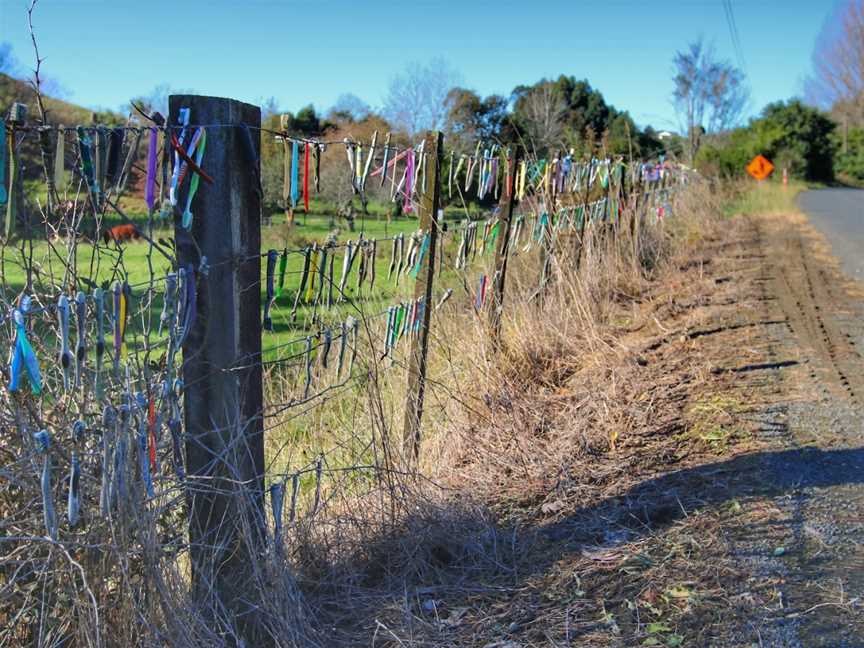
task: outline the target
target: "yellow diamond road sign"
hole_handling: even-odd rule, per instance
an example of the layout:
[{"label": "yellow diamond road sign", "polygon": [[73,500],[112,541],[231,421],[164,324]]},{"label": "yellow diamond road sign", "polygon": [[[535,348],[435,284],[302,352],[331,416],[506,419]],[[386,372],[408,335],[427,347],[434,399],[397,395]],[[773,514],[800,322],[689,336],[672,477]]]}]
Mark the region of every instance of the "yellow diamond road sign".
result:
[{"label": "yellow diamond road sign", "polygon": [[751,176],[760,181],[768,177],[774,171],[774,165],[766,158],[763,155],[759,154],[746,166],[746,170]]}]

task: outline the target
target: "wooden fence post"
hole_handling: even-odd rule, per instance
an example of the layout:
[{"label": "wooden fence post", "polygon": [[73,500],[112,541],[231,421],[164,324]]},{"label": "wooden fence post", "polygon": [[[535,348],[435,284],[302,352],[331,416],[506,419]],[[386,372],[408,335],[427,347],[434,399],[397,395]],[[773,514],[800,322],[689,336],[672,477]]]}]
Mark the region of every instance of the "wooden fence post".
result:
[{"label": "wooden fence post", "polygon": [[489,313],[490,329],[490,334],[493,345],[497,347],[500,341],[500,331],[508,256],[514,206],[516,201],[515,190],[515,177],[522,154],[521,146],[516,146],[512,156],[508,162],[508,167],[506,177],[510,179],[505,188],[503,198],[499,203],[499,233],[496,241],[495,258],[495,267],[493,276],[491,301]]},{"label": "wooden fence post", "polygon": [[[547,219],[545,224],[540,229],[540,253],[541,269],[540,284],[537,292],[535,293],[541,303],[543,301],[549,280],[552,266],[552,237],[553,231],[552,224],[552,220],[554,213],[555,199],[550,187],[550,190],[544,192],[544,206]],[[552,173],[547,170],[546,173]],[[550,164],[547,160],[547,165]]]},{"label": "wooden fence post", "polygon": [[[403,448],[407,449],[410,443],[415,460],[419,454],[427,365],[427,354],[431,311],[433,307],[432,296],[439,221],[438,214],[440,198],[440,184],[439,180],[443,145],[443,133],[429,131],[426,135],[424,149],[428,166],[426,171],[427,179],[426,191],[422,193],[420,204],[419,223],[421,229],[429,234],[429,246],[416,280],[414,299],[423,299],[422,318],[418,337],[411,337],[408,361],[408,381],[403,432]],[[417,164],[423,164],[422,158]]]},{"label": "wooden fence post", "polygon": [[[258,603],[262,594],[254,581],[255,565],[261,554],[266,533],[264,505],[263,392],[262,385],[260,299],[260,235],[259,148],[260,108],[233,100],[191,95],[170,96],[170,126],[176,125],[180,108],[190,108],[190,124],[215,125],[206,129],[206,150],[201,166],[214,182],[208,185],[202,180],[191,204],[193,222],[188,232],[179,224],[189,182],[185,182],[174,211],[177,252],[179,268],[194,268],[197,285],[197,317],[183,344],[183,365],[186,466],[192,584],[197,606],[212,619],[214,630],[222,632],[228,622],[248,646],[273,645],[259,629]],[[210,271],[199,271],[204,256]]]},{"label": "wooden fence post", "polygon": [[585,183],[586,183],[582,204],[582,217],[576,242],[577,246],[576,255],[576,269],[580,270],[585,244],[584,237],[588,227],[589,212],[588,208],[590,193],[590,180],[594,165],[593,155],[589,162]]}]

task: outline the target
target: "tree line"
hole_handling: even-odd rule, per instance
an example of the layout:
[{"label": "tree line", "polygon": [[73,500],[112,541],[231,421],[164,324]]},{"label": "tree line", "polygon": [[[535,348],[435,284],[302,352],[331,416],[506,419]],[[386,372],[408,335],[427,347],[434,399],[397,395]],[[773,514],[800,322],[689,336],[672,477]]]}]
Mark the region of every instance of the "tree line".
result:
[{"label": "tree line", "polygon": [[[478,140],[484,149],[496,144],[503,149],[520,144],[542,159],[563,152],[581,158],[594,155],[635,159],[652,158],[666,153],[667,146],[652,127],[639,128],[628,112],[614,107],[588,80],[566,75],[517,86],[509,93],[484,96],[465,86],[460,75],[445,60],[437,59],[424,63],[411,63],[391,79],[383,105],[375,110],[357,96],[345,93],[328,110],[320,112],[312,103],[293,112],[283,110],[274,98],[262,105],[262,126],[270,131],[284,130],[295,136],[317,140],[337,141],[347,138],[368,143],[376,130],[382,142],[386,133],[391,133],[391,143],[401,147],[415,141],[421,132],[431,129],[444,131],[448,149],[473,154]],[[54,119],[85,116],[84,124],[92,120],[105,125],[123,124],[155,111],[167,114],[168,95],[189,92],[162,84],[148,93],[132,98],[128,106],[92,114],[82,109],[77,115],[56,101]],[[261,146],[262,179],[266,209],[273,211],[287,208],[282,191],[286,151],[282,142],[267,131],[262,131]],[[355,202],[348,182],[329,180],[346,172],[344,151],[332,146],[321,155],[322,199],[340,206]],[[21,77],[21,67],[7,45],[0,48],[0,80],[9,101],[32,103],[32,87],[10,76]],[[385,188],[367,192],[371,200],[387,198]],[[25,161],[26,172],[37,173],[39,165]]]},{"label": "tree line", "polygon": [[730,63],[718,60],[700,41],[677,54],[674,63],[674,103],[684,124],[685,158],[703,173],[732,177],[744,175],[744,166],[757,154],[768,156],[778,170],[786,170],[790,176],[808,181],[829,182],[840,181],[857,184],[864,182],[864,0],[846,0],[838,4],[826,23],[814,47],[812,76],[805,83],[803,97],[771,103],[744,125],[740,125],[740,115],[744,112],[749,96],[742,71]]},{"label": "tree line", "polygon": [[[564,151],[578,157],[596,155],[634,159],[672,157],[710,175],[742,176],[747,162],[760,152],[793,177],[829,183],[837,178],[864,182],[864,0],[846,0],[840,3],[814,46],[813,75],[808,79],[805,97],[771,103],[758,114],[742,124],[751,104],[745,73],[730,62],[718,58],[711,47],[699,39],[678,52],[672,60],[672,103],[679,117],[679,133],[658,133],[652,126],[639,127],[628,112],[611,105],[588,80],[565,74],[514,87],[509,93],[484,96],[465,86],[460,74],[443,59],[410,63],[391,80],[382,106],[374,109],[354,94],[342,95],[329,110],[320,112],[311,104],[294,112],[284,111],[273,98],[263,105],[263,125],[270,130],[280,130],[311,139],[370,141],[373,132],[392,133],[392,143],[404,147],[426,129],[443,130],[449,148],[472,154],[477,141],[504,147],[523,145],[540,159]],[[286,150],[273,136],[262,132],[262,171],[267,209],[286,209],[281,187]],[[165,85],[132,100],[143,111],[166,111],[168,94],[180,91]],[[331,203],[350,204],[353,199],[348,182],[323,182],[322,196]],[[26,86],[0,74],[0,89],[6,100],[31,101],[25,94]],[[19,77],[20,68],[8,45],[0,45],[0,71]],[[333,147],[322,157],[322,169],[341,173],[345,155]],[[124,123],[131,112],[127,106],[117,111],[103,111],[93,117],[103,124]],[[70,118],[72,105],[54,102],[55,117]],[[371,199],[386,198],[384,189],[370,192]]]},{"label": "tree line", "polygon": [[[562,151],[580,158],[592,155],[619,156],[635,159],[658,156],[665,152],[665,146],[651,126],[640,129],[628,113],[613,106],[588,81],[565,75],[515,87],[509,95],[481,95],[462,85],[459,75],[444,60],[434,60],[426,64],[409,64],[403,73],[393,78],[381,110],[374,110],[355,95],[342,95],[328,112],[320,115],[311,104],[293,113],[282,114],[274,100],[265,105],[263,125],[277,131],[282,124],[289,133],[306,137],[340,141],[344,138],[369,143],[374,132],[379,132],[379,145],[385,133],[391,133],[392,144],[406,146],[427,129],[443,130],[448,149],[472,155],[478,142],[485,148],[495,145],[504,148],[522,145],[540,158],[553,156]],[[276,137],[262,142],[262,174],[265,179],[265,200],[273,208],[282,206],[280,194],[284,152]],[[344,153],[338,146],[326,150],[322,158],[322,177],[345,174]],[[353,198],[349,182],[322,182],[323,197],[341,205],[351,203]],[[369,196],[373,199],[385,199],[388,191],[370,186]]]}]

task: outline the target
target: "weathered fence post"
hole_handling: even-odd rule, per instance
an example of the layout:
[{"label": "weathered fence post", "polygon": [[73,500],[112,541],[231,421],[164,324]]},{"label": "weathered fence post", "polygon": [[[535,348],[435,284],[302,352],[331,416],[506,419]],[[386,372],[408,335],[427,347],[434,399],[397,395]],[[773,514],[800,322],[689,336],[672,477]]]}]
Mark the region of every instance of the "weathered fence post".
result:
[{"label": "weathered fence post", "polygon": [[516,200],[515,191],[515,177],[522,154],[521,146],[516,146],[510,159],[505,177],[508,179],[504,191],[503,199],[499,202],[499,233],[496,241],[495,258],[495,267],[493,276],[491,301],[489,313],[490,334],[493,345],[497,346],[500,341],[500,331],[509,247],[511,232],[513,211]]},{"label": "weathered fence post", "polygon": [[[540,255],[541,269],[540,284],[536,294],[540,302],[542,302],[548,285],[552,267],[552,238],[553,232],[552,221],[555,205],[555,199],[551,190],[544,190],[544,203],[546,218],[546,223],[539,227],[540,233]],[[547,166],[546,173],[551,173]]]},{"label": "weathered fence post", "polygon": [[[427,365],[427,356],[430,320],[432,308],[432,294],[437,244],[439,220],[440,184],[439,179],[443,145],[443,133],[430,131],[426,134],[424,149],[428,166],[426,171],[427,183],[420,202],[419,225],[422,231],[429,233],[429,246],[416,280],[414,300],[422,298],[423,304],[419,335],[411,338],[408,360],[408,380],[403,435],[403,449],[411,446],[415,459],[419,454]],[[417,164],[424,164],[422,158]]]},{"label": "weathered fence post", "polygon": [[594,166],[594,159],[592,155],[589,163],[585,181],[585,190],[582,203],[582,217],[579,226],[579,232],[576,238],[577,249],[576,252],[576,269],[580,270],[585,244],[585,236],[589,223],[589,209],[588,209],[590,193],[590,181]]},{"label": "weathered fence post", "polygon": [[[180,108],[190,109],[190,124],[217,125],[206,128],[206,151],[201,165],[214,183],[201,185],[191,204],[192,224],[188,232],[179,222],[185,208],[187,180],[174,211],[178,264],[197,279],[197,317],[183,344],[183,370],[189,512],[189,531],[192,584],[197,606],[212,620],[214,629],[221,632],[224,622],[231,623],[248,646],[273,644],[259,632],[257,606],[261,596],[253,577],[265,536],[264,487],[263,404],[260,321],[260,233],[259,150],[260,108],[233,100],[191,95],[170,96],[170,125],[175,127]],[[209,270],[201,269],[204,256]]]}]

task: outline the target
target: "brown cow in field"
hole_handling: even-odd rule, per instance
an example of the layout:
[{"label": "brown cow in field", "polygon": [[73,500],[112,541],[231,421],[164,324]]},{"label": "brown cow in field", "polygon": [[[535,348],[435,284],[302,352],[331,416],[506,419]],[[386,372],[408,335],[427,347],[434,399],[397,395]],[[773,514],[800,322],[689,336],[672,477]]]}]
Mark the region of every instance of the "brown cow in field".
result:
[{"label": "brown cow in field", "polygon": [[104,231],[103,235],[103,239],[106,245],[111,241],[118,243],[134,240],[141,238],[141,233],[135,225],[131,224],[124,224],[122,225],[114,226]]}]

